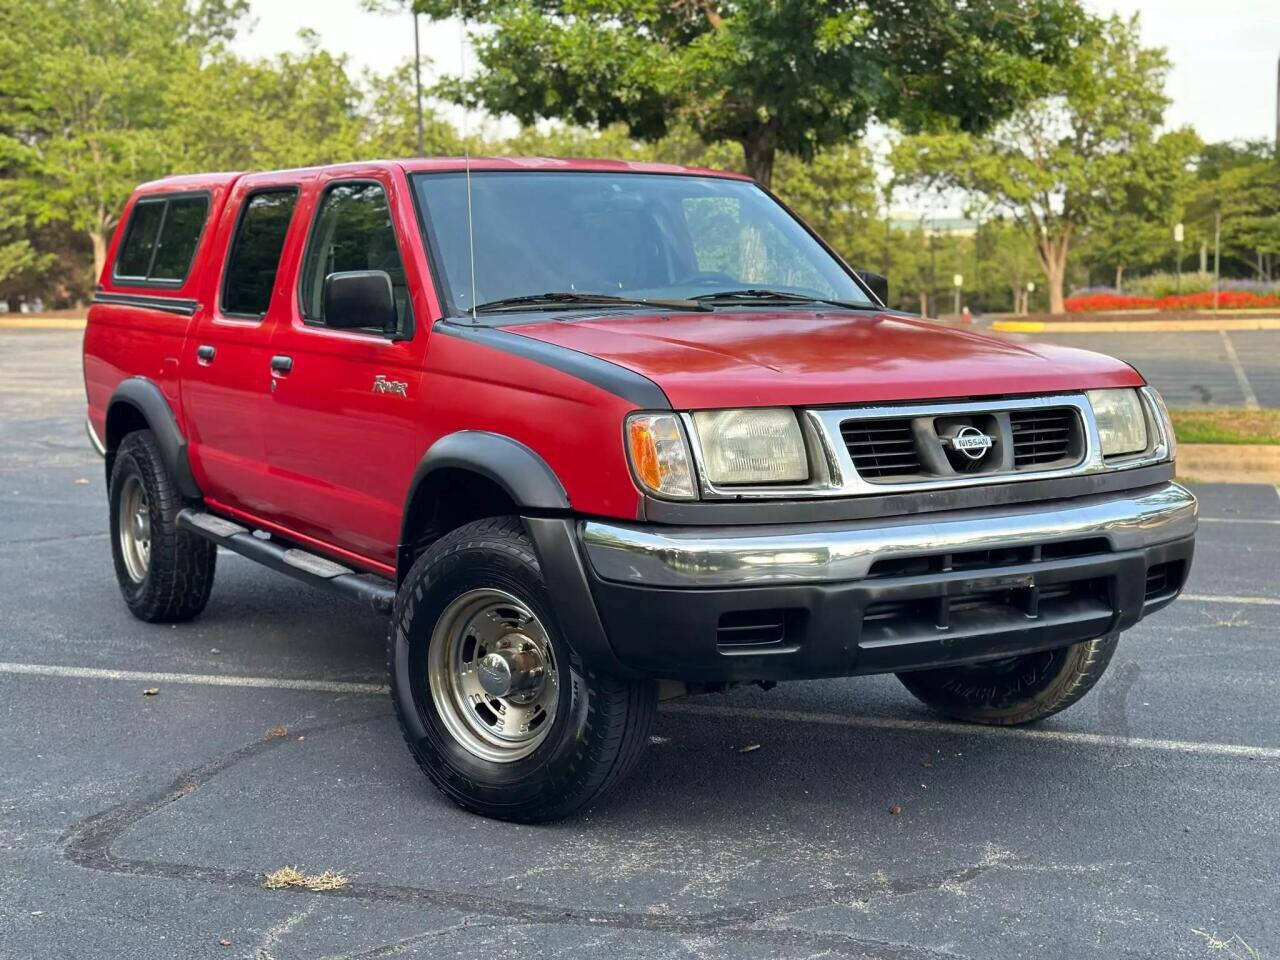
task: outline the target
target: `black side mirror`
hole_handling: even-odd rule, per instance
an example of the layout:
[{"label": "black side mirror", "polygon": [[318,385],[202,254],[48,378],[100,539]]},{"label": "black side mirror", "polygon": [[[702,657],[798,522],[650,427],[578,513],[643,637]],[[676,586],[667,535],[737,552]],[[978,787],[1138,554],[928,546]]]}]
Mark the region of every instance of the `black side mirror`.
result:
[{"label": "black side mirror", "polygon": [[327,326],[338,329],[376,328],[388,333],[394,333],[397,327],[397,316],[391,279],[385,271],[370,270],[332,273],[326,276],[323,288],[324,322]]},{"label": "black side mirror", "polygon": [[881,302],[887,305],[889,296],[889,283],[887,277],[867,270],[856,269],[855,274]]}]

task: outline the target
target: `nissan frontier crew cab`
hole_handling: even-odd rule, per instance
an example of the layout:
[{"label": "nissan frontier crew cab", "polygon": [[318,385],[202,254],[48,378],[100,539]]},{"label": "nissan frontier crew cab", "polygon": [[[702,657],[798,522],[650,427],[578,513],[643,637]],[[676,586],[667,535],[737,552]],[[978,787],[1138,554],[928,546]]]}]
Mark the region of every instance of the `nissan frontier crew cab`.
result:
[{"label": "nissan frontier crew cab", "polygon": [[1161,399],[1128,364],[1079,349],[1005,342],[886,310],[883,278],[853,270],[780,202],[743,176],[659,165],[543,159],[418,159],[263,173],[174,177],[140,186],[126,205],[91,307],[83,346],[89,435],[105,458],[115,572],[128,609],[148,623],[190,620],[208,603],[220,547],[390,613],[388,661],[394,707],[410,750],[429,780],[458,805],[490,816],[533,823],[572,814],[623,779],[648,741],[659,697],[786,680],[895,673],[911,693],[947,718],[986,724],[1028,724],[1070,706],[1100,679],[1123,631],[1176,598],[1188,575],[1198,514],[1194,496],[1174,482],[1174,437]]}]

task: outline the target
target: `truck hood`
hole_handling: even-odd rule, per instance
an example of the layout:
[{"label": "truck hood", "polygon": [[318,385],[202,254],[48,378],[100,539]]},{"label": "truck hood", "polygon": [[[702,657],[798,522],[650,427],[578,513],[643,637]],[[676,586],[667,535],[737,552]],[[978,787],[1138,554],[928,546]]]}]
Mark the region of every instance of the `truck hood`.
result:
[{"label": "truck hood", "polygon": [[508,326],[504,330],[609,361],[653,380],[666,394],[674,409],[763,406],[809,406],[1060,392],[1107,387],[1141,386],[1144,382],[1134,369],[1119,360],[1087,351],[1044,344],[1019,343],[890,314],[761,309],[700,314],[619,315]]}]

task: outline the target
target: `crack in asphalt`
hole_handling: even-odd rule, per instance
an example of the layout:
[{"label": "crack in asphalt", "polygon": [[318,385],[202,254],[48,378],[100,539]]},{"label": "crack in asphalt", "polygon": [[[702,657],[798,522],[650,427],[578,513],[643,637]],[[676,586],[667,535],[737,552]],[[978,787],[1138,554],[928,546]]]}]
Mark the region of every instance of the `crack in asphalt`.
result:
[{"label": "crack in asphalt", "polygon": [[[989,856],[977,864],[915,876],[873,879],[695,914],[654,914],[620,911],[570,909],[465,892],[395,884],[353,882],[339,889],[324,891],[278,891],[276,895],[303,895],[445,909],[461,913],[468,918],[490,918],[498,922],[483,926],[550,925],[688,935],[704,935],[768,945],[830,951],[848,957],[875,960],[956,960],[956,953],[826,931],[810,931],[789,927],[768,927],[759,924],[782,921],[798,912],[855,901],[897,897],[968,883],[1001,863],[1001,858]],[[180,773],[168,786],[75,821],[63,835],[65,857],[77,866],[106,873],[228,885],[261,890],[262,872],[169,861],[131,859],[114,854],[113,845],[125,832],[166,807],[189,796],[232,767],[293,741],[294,737],[265,736]],[[289,731],[306,736],[386,718],[380,713]],[[397,941],[355,952],[354,956],[386,956]],[[431,939],[431,932],[418,935],[421,940]]]}]

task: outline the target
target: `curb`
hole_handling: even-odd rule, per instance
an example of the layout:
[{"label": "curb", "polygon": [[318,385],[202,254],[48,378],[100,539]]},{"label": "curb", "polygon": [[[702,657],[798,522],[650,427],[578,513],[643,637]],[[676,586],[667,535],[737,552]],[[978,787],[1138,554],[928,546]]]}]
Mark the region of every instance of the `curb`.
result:
[{"label": "curb", "polygon": [[1179,443],[1177,450],[1177,473],[1192,482],[1219,482],[1280,484],[1280,445],[1200,444]]},{"label": "curb", "polygon": [[1034,333],[1054,332],[1071,333],[1123,332],[1154,333],[1280,330],[1280,318],[1260,318],[1254,319],[1240,318],[1236,319],[1221,319],[1162,321],[1024,321],[999,320],[991,322],[991,330],[999,332]]},{"label": "curb", "polygon": [[29,318],[23,319],[0,316],[0,329],[13,330],[81,330],[85,328],[87,321],[83,318]]}]

